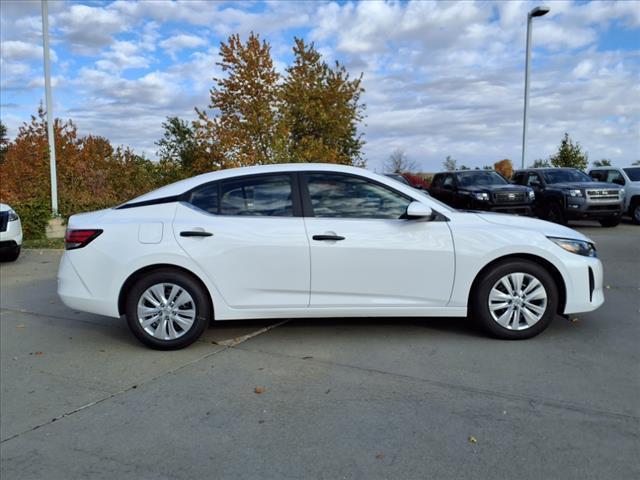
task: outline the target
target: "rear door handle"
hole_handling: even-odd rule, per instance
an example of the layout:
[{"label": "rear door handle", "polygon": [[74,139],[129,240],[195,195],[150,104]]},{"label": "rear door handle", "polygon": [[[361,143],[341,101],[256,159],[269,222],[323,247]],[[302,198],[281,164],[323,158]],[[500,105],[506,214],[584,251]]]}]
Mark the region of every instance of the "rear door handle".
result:
[{"label": "rear door handle", "polygon": [[208,237],[213,236],[213,233],[208,232],[204,231],[183,231],[179,233],[181,237]]},{"label": "rear door handle", "polygon": [[328,235],[324,234],[326,235],[314,235],[311,239],[318,241],[338,241],[345,240],[345,237],[336,235]]}]

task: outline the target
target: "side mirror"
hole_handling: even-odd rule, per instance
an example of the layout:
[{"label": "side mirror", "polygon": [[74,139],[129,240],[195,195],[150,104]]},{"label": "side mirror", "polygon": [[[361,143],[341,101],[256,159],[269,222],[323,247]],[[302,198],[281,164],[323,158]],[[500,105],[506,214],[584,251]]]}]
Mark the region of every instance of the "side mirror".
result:
[{"label": "side mirror", "polygon": [[541,183],[538,181],[532,181],[531,183],[530,181],[530,186],[534,188],[539,188],[541,187]]},{"label": "side mirror", "polygon": [[408,205],[406,213],[406,217],[409,219],[418,219],[429,220],[433,217],[433,212],[431,208],[425,204],[417,201],[413,201]]}]

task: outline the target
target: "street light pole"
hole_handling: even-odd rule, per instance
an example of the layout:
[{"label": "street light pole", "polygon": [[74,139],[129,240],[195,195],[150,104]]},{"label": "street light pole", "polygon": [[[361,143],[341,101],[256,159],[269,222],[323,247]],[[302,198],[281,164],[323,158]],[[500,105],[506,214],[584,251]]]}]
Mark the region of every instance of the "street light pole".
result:
[{"label": "street light pole", "polygon": [[527,120],[529,97],[529,88],[531,45],[531,34],[532,18],[542,16],[550,11],[550,7],[539,6],[527,13],[527,28],[526,49],[525,72],[524,106],[523,123],[522,149],[521,168],[525,168],[526,145],[527,125]]},{"label": "street light pole", "polygon": [[50,66],[48,20],[48,7],[47,0],[41,0],[42,17],[43,39],[44,65],[47,126],[50,166],[51,192],[51,201],[52,214],[55,218],[58,214],[57,176],[56,173],[56,157],[52,105],[51,83],[50,76]]}]

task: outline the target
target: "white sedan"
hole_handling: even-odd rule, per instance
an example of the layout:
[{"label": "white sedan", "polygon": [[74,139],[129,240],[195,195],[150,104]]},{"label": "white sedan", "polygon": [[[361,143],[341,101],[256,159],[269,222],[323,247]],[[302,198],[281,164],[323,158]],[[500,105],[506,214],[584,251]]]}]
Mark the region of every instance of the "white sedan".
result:
[{"label": "white sedan", "polygon": [[294,164],[240,168],[209,173],[168,185],[112,209],[76,215],[69,218],[65,251],[58,272],[58,294],[69,308],[115,317],[125,315],[134,336],[153,349],[178,349],[194,342],[212,320],[318,317],[430,317],[472,316],[494,336],[510,339],[530,338],[544,330],[556,314],[569,314],[594,310],[603,303],[602,268],[593,241],[572,229],[540,220],[500,214],[460,212],[392,179],[359,168],[322,164]]}]

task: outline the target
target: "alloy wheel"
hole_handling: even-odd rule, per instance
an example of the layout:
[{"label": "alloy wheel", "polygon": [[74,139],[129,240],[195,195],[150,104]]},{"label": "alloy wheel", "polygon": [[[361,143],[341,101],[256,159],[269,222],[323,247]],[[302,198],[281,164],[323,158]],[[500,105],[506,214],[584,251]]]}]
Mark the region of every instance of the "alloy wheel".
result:
[{"label": "alloy wheel", "polygon": [[489,310],[494,321],[503,327],[510,330],[525,330],[531,327],[541,320],[547,309],[547,293],[542,283],[534,276],[528,273],[514,272],[504,276],[497,281],[490,291],[488,301]]},{"label": "alloy wheel", "polygon": [[181,286],[171,283],[158,283],[150,287],[140,296],[137,306],[137,319],[144,331],[151,336],[160,340],[173,340],[181,337],[189,331],[196,318],[196,308],[192,296]]}]

